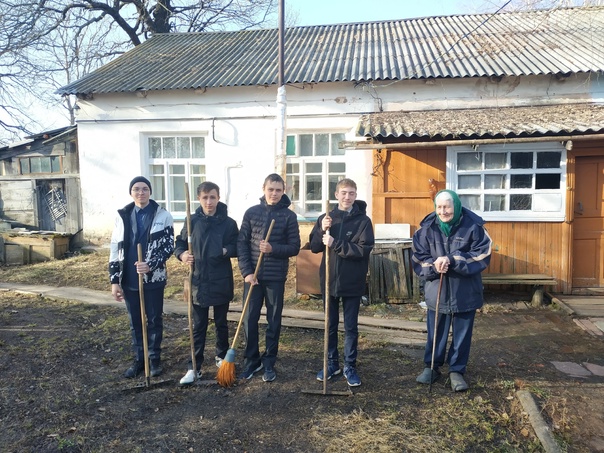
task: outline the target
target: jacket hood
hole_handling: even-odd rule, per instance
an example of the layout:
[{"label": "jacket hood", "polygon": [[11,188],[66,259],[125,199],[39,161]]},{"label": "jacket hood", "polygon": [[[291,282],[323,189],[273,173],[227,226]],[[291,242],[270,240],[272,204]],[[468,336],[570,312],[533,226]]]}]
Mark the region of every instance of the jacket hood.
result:
[{"label": "jacket hood", "polygon": [[[356,200],[353,204],[352,209],[350,213],[351,216],[366,214],[367,203],[365,201],[361,200]],[[341,212],[337,207],[330,212],[335,213]]]}]

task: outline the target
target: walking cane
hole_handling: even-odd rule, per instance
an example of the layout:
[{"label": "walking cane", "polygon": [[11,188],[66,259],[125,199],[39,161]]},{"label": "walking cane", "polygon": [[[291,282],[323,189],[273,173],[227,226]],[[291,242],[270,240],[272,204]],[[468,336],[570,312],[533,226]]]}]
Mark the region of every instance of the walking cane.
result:
[{"label": "walking cane", "polygon": [[434,373],[434,359],[436,347],[437,333],[438,319],[438,315],[440,300],[441,291],[443,280],[444,273],[441,273],[439,283],[437,296],[435,310],[433,339],[432,350],[431,364],[430,371],[431,369],[430,378],[429,389],[429,393],[431,393]]}]

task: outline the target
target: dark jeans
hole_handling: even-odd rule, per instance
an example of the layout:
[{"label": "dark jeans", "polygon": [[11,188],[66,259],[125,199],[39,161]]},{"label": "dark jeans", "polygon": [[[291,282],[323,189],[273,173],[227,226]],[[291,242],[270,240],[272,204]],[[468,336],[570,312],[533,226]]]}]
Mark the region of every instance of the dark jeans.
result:
[{"label": "dark jeans", "polygon": [[[449,314],[440,314],[438,318],[437,333],[434,363],[434,369],[438,370],[444,363],[448,363],[449,367],[449,372],[457,372],[461,374],[465,373],[469,358],[474,321],[476,310],[468,312]],[[424,360],[427,368],[431,366],[433,339],[434,337],[434,324],[435,312],[432,310],[428,310],[427,323],[427,328],[428,332]],[[448,334],[452,327],[452,340],[446,357],[446,350],[448,339]]]},{"label": "dark jeans", "polygon": [[[202,307],[197,304],[193,304],[193,336],[195,352],[196,368],[199,371],[204,360],[204,353],[209,316],[209,307]],[[229,308],[229,303],[213,306],[213,316],[215,325],[216,337],[216,350],[215,355],[221,358],[224,358],[229,347],[228,331],[227,316]],[[189,369],[192,369],[192,362],[190,359],[189,364]]]},{"label": "dark jeans", "polygon": [[[162,287],[156,289],[144,290],[145,306],[145,310],[147,318],[147,332],[149,360],[159,360],[161,355],[161,345],[163,334],[163,321],[162,317],[164,297],[164,288]],[[144,362],[144,353],[139,291],[133,290],[123,289],[125,302],[129,317],[132,337],[132,345],[135,359],[140,362]]]},{"label": "dark jeans", "polygon": [[330,297],[329,310],[329,325],[328,348],[328,361],[334,363],[339,362],[338,344],[339,305],[341,299],[343,310],[345,336],[344,345],[344,366],[356,367],[358,339],[358,319],[361,296],[351,296],[349,297]]},{"label": "dark jeans", "polygon": [[[259,281],[258,285],[253,286],[248,308],[244,317],[244,329],[246,338],[245,357],[245,368],[256,367],[261,363],[267,368],[272,368],[277,360],[284,297],[285,281]],[[265,336],[265,350],[261,357],[259,350],[259,330],[258,323],[263,303],[266,303],[266,312],[267,326]],[[250,285],[246,283],[244,287],[244,301],[247,296],[247,293],[250,289]]]}]

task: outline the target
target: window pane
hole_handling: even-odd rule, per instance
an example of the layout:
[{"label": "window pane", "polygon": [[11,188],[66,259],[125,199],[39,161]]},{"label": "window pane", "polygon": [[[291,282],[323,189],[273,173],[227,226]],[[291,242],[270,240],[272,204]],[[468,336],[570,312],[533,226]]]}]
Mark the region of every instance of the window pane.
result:
[{"label": "window pane", "polygon": [[175,158],[176,156],[176,142],[175,137],[166,137],[164,138],[163,139],[163,158]]},{"label": "window pane", "polygon": [[174,175],[185,175],[185,165],[170,165],[169,168],[169,172],[171,176]]},{"label": "window pane", "polygon": [[505,207],[505,195],[485,195],[485,202],[484,211],[504,211]]},{"label": "window pane", "polygon": [[476,170],[482,170],[482,153],[471,152],[473,153],[457,153],[457,165],[459,171]]},{"label": "window pane", "polygon": [[296,174],[300,172],[299,165],[298,163],[288,163],[286,166],[286,173],[289,174]]},{"label": "window pane", "polygon": [[166,199],[165,188],[165,177],[162,175],[154,175],[149,179],[152,185],[153,193],[153,199],[157,201]]},{"label": "window pane", "polygon": [[201,165],[191,164],[189,167],[191,176],[192,175],[205,175],[206,171],[205,170],[205,165]]},{"label": "window pane", "polygon": [[205,158],[205,138],[203,137],[193,137],[191,138],[192,144],[192,157],[195,158]]},{"label": "window pane", "polygon": [[161,158],[161,139],[158,137],[150,137],[149,140],[149,157],[152,159],[157,158]]},{"label": "window pane", "polygon": [[338,148],[339,141],[340,142],[345,140],[345,134],[341,133],[336,133],[338,134],[331,134],[330,138],[331,144],[331,155],[334,156],[344,155],[345,153],[345,149],[341,148],[343,149]]},{"label": "window pane", "polygon": [[322,170],[323,164],[319,162],[317,163],[306,163],[305,167],[306,171],[306,173],[322,173]]},{"label": "window pane", "polygon": [[506,189],[506,175],[485,175],[485,189]]},{"label": "window pane", "polygon": [[533,168],[533,152],[512,152],[511,155],[511,169]]},{"label": "window pane", "polygon": [[44,173],[50,173],[51,169],[50,162],[50,158],[48,157],[41,157],[40,159],[41,167],[41,171]]},{"label": "window pane", "polygon": [[561,179],[561,174],[535,174],[535,181],[536,189],[560,189]]},{"label": "window pane", "polygon": [[286,139],[286,155],[289,156],[295,156],[296,154],[296,145],[295,147],[296,141],[296,136],[290,135],[288,135]]},{"label": "window pane", "polygon": [[337,184],[340,180],[344,178],[344,175],[329,175],[329,192],[328,194],[330,199],[334,199],[335,197],[336,188]]},{"label": "window pane", "polygon": [[561,158],[561,152],[537,152],[537,168],[560,168]]},{"label": "window pane", "polygon": [[328,163],[328,172],[331,173],[345,173],[346,171],[346,164],[343,162],[332,162]]},{"label": "window pane", "polygon": [[313,200],[322,200],[322,176],[319,175],[315,176],[306,176],[306,199],[310,201]]},{"label": "window pane", "polygon": [[314,212],[319,213],[323,212],[322,204],[320,203],[305,203],[305,211],[308,212]]},{"label": "window pane", "polygon": [[286,180],[287,194],[291,201],[300,201],[299,195],[300,189],[300,179],[299,175],[287,175]]},{"label": "window pane", "polygon": [[191,158],[191,146],[189,137],[176,137],[177,149],[177,158]]},{"label": "window pane", "polygon": [[506,159],[507,153],[485,153],[485,169],[501,169],[506,168]]},{"label": "window pane", "polygon": [[164,166],[162,165],[152,165],[150,166],[151,174],[154,175],[163,175],[164,173]]},{"label": "window pane", "polygon": [[[197,197],[197,188],[200,184],[206,180],[205,176],[199,176],[195,175],[190,177],[190,184],[189,189],[191,193],[190,194],[190,199],[195,208],[199,206],[199,203]],[[185,205],[185,209],[186,211],[186,207]]]},{"label": "window pane", "polygon": [[30,162],[28,158],[22,158],[24,159],[20,159],[21,173],[22,174],[29,174],[30,172]]},{"label": "window pane", "polygon": [[303,134],[299,136],[300,152],[299,156],[313,156],[313,138],[312,134]]},{"label": "window pane", "polygon": [[329,155],[329,134],[315,134],[315,156],[325,156]]},{"label": "window pane", "polygon": [[520,194],[516,195],[510,195],[510,211],[525,210],[532,210],[532,196],[529,194]]},{"label": "window pane", "polygon": [[30,158],[31,173],[41,173],[41,158],[39,157],[34,157]]},{"label": "window pane", "polygon": [[510,182],[511,180],[510,187],[512,189],[521,189],[532,188],[532,174],[524,174],[522,175],[510,175]]},{"label": "window pane", "polygon": [[481,210],[480,201],[480,196],[478,195],[459,195],[460,200],[462,204],[462,205],[471,210]]},{"label": "window pane", "polygon": [[60,173],[61,171],[61,158],[58,156],[53,156],[49,159],[51,159],[51,172],[54,173]]},{"label": "window pane", "polygon": [[461,176],[461,174],[458,178],[459,189],[481,189],[481,175],[469,175]]}]

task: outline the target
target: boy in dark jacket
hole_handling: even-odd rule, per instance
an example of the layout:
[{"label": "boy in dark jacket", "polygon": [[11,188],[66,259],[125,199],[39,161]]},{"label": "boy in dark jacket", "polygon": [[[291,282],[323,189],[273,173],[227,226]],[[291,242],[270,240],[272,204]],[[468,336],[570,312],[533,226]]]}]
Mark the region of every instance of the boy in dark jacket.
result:
[{"label": "boy in dark jacket", "polygon": [[[439,368],[448,362],[452,390],[456,392],[468,390],[468,385],[464,377],[469,357],[475,313],[483,304],[483,288],[481,274],[490,263],[492,242],[484,226],[484,220],[473,212],[463,207],[457,194],[450,190],[443,190],[437,193],[434,202],[435,210],[422,220],[419,229],[413,234],[413,251],[412,262],[415,273],[425,281],[424,293],[428,308],[427,325],[427,340],[424,357],[425,368],[415,381],[424,384],[429,384],[436,381],[440,375]],[[452,330],[452,339],[447,355],[445,355],[450,330]],[[433,344],[436,323],[436,345]],[[436,314],[436,300],[440,301]]]},{"label": "boy in dark jacket", "polygon": [[[245,281],[244,290],[244,301],[253,285],[254,287],[244,319],[244,328],[246,339],[244,370],[240,376],[241,379],[251,379],[254,373],[259,371],[264,367],[263,381],[270,382],[277,378],[274,368],[278,351],[285,286],[288,270],[289,258],[298,254],[300,247],[299,227],[296,214],[289,208],[291,201],[285,193],[285,181],[277,174],[271,174],[265,180],[262,188],[264,193],[259,204],[250,208],[245,212],[238,239],[238,264]],[[266,329],[266,348],[261,357],[259,350],[259,334],[258,323],[263,302],[266,302],[266,316],[268,325]],[[255,281],[253,276],[261,251],[264,258]],[[268,242],[264,240],[270,224],[274,218],[275,224]]]},{"label": "boy in dark jacket", "polygon": [[[338,201],[338,207],[329,213],[319,217],[310,235],[310,245],[313,253],[325,252],[326,247],[330,256],[330,299],[323,302],[329,304],[328,362],[328,379],[341,373],[339,364],[338,345],[339,302],[341,299],[344,315],[345,340],[344,347],[344,375],[349,386],[360,386],[361,381],[356,368],[358,337],[358,317],[361,299],[365,292],[370,253],[374,245],[374,234],[371,220],[366,214],[366,203],[357,199],[357,185],[352,179],[342,179],[336,186],[335,196]],[[321,287],[325,295],[325,253],[320,266]],[[323,381],[324,370],[317,373],[317,380]]]},{"label": "boy in dark jacket", "polygon": [[215,361],[218,368],[224,358],[229,346],[227,316],[230,302],[234,294],[234,285],[231,258],[237,255],[238,228],[236,222],[228,216],[227,206],[220,201],[219,186],[214,183],[205,181],[196,188],[200,206],[191,218],[191,234],[192,254],[188,250],[188,233],[186,223],[176,241],[175,256],[181,261],[193,267],[192,285],[193,311],[193,330],[196,370],[193,370],[192,361],[189,361],[189,370],[180,381],[181,386],[190,384],[201,377],[201,365],[204,359],[204,352],[209,313],[209,307],[212,306],[216,333],[216,348]]},{"label": "boy in dark jacket", "polygon": [[[163,313],[164,291],[167,277],[166,262],[172,254],[174,246],[173,220],[171,214],[151,199],[152,190],[150,181],[141,175],[130,181],[129,190],[133,202],[118,211],[110,246],[109,271],[112,293],[115,300],[125,302],[129,317],[133,351],[135,356],[133,364],[124,373],[125,378],[134,378],[144,371],[144,348],[139,293],[139,274],[143,274],[143,286],[148,338],[148,351],[150,363],[150,376],[155,377],[162,373],[161,360],[161,346],[163,335]],[[137,247],[140,243],[143,251],[143,261],[138,260]]]}]

